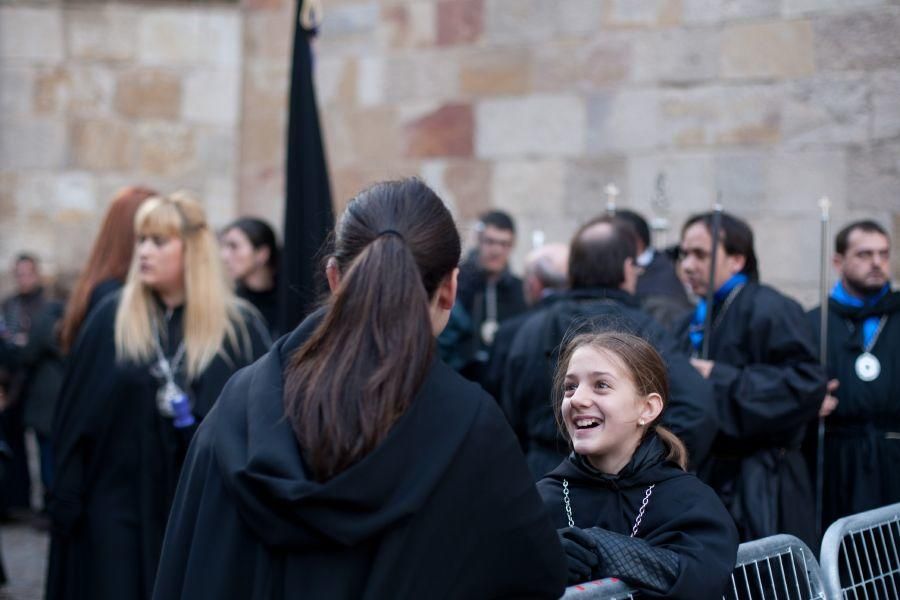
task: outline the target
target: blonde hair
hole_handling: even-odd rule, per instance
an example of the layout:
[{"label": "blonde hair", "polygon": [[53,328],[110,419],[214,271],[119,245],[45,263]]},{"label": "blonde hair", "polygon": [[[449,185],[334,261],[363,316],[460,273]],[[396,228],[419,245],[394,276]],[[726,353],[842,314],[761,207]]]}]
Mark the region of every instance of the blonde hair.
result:
[{"label": "blonde hair", "polygon": [[[247,304],[236,298],[225,275],[220,259],[216,240],[207,225],[204,210],[198,201],[185,192],[177,192],[167,196],[156,196],[147,200],[135,214],[134,227],[136,237],[155,235],[180,238],[184,245],[184,287],[185,297],[183,326],[187,377],[191,381],[201,374],[217,354],[221,353],[225,338],[236,350],[242,347],[249,360],[252,351],[248,331],[240,310]],[[121,361],[147,362],[156,354],[152,320],[162,317],[152,297],[152,290],[140,281],[138,255],[135,251],[116,314],[115,327],[116,357]],[[241,344],[235,325],[240,329]]]},{"label": "blonde hair", "polygon": [[609,331],[578,334],[567,343],[560,357],[554,379],[553,408],[559,430],[568,440],[569,436],[563,421],[561,409],[564,393],[564,383],[567,369],[572,356],[578,348],[589,346],[599,351],[608,352],[617,357],[626,368],[638,394],[645,396],[655,392],[661,396],[663,403],[663,409],[654,421],[649,423],[645,431],[654,430],[668,450],[667,460],[675,463],[683,470],[687,470],[688,452],[683,442],[672,432],[660,423],[665,408],[669,400],[669,382],[665,362],[652,345],[644,339],[630,333]]}]

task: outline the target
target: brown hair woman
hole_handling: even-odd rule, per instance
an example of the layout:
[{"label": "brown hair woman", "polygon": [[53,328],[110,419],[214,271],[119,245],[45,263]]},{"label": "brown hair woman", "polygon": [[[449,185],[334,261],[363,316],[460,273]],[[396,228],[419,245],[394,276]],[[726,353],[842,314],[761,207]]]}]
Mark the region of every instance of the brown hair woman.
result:
[{"label": "brown hair woman", "polygon": [[559,598],[564,589],[565,565],[559,542],[542,507],[515,438],[493,398],[435,357],[435,336],[445,327],[455,296],[461,242],[452,218],[440,198],[422,182],[413,179],[378,183],[354,197],[336,227],[334,252],[325,268],[332,294],[323,308],[274,345],[271,353],[233,378],[199,431],[187,461],[169,524],[154,597],[160,599],[487,597]]},{"label": "brown hair woman", "polygon": [[721,597],[735,562],[738,542],[735,524],[714,492],[686,470],[687,458],[685,447],[677,437],[659,423],[668,399],[669,387],[665,364],[651,344],[629,333],[603,332],[576,335],[564,348],[555,377],[554,407],[559,427],[572,446],[572,455],[537,484],[546,507],[557,526],[568,560],[570,584],[605,577],[618,577],[648,597],[691,599]]}]

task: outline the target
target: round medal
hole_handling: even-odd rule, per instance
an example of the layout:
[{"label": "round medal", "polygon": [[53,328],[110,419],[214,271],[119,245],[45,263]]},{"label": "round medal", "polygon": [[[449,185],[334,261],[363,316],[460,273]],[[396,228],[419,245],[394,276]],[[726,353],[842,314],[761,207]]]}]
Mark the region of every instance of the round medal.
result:
[{"label": "round medal", "polygon": [[169,381],[159,388],[157,392],[157,406],[160,414],[166,417],[172,417],[174,414],[173,407],[173,403],[182,397],[184,393],[178,385],[173,382]]},{"label": "round medal", "polygon": [[855,360],[855,371],[859,379],[866,382],[872,381],[878,378],[880,374],[881,368],[879,360],[872,354],[868,352],[864,352]]},{"label": "round medal", "polygon": [[493,344],[494,338],[499,326],[498,322],[495,320],[487,320],[483,322],[481,329],[481,336],[484,343],[489,346]]}]

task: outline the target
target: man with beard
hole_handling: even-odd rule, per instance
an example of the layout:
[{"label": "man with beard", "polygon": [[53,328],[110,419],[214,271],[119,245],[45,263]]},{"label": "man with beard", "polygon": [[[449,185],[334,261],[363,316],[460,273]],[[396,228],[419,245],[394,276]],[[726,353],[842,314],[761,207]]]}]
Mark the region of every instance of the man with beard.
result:
[{"label": "man with beard", "polygon": [[[694,315],[683,322],[678,332],[686,350],[693,351],[692,363],[699,373],[713,383],[720,427],[709,462],[700,469],[700,476],[717,491],[738,525],[742,542],[783,532],[792,534],[812,545],[814,534],[814,500],[809,476],[800,449],[807,423],[815,416],[825,391],[825,378],[815,351],[812,329],[799,304],[759,282],[752,230],[746,223],[727,213],[721,214],[721,227],[715,255],[711,332],[704,331],[713,251],[713,214],[707,213],[689,218],[682,230],[680,251],[682,270],[694,293],[701,298]],[[706,335],[710,335],[708,357],[699,356]]]},{"label": "man with beard", "polygon": [[[851,222],[836,235],[833,263],[841,278],[831,292],[828,306],[828,337],[827,350],[828,392],[819,414],[826,419],[825,466],[823,504],[823,529],[835,519],[890,503],[900,502],[900,480],[893,473],[900,461],[900,313],[900,293],[891,290],[888,272],[890,265],[890,240],[884,228],[870,220]],[[818,331],[821,314],[819,306],[810,313]]]},{"label": "man with beard", "polygon": [[526,459],[536,480],[559,465],[571,449],[559,432],[552,408],[552,380],[561,345],[577,333],[608,330],[623,331],[637,335],[649,341],[666,360],[671,389],[671,401],[663,417],[663,423],[680,437],[688,447],[691,465],[700,464],[708,451],[716,431],[715,413],[711,386],[696,373],[672,336],[648,314],[643,311],[634,295],[638,275],[635,263],[636,242],[632,228],[621,220],[601,217],[586,223],[575,235],[570,245],[568,266],[569,290],[562,292],[553,303],[535,310],[521,326],[511,344],[504,371],[501,404],[526,453]]}]

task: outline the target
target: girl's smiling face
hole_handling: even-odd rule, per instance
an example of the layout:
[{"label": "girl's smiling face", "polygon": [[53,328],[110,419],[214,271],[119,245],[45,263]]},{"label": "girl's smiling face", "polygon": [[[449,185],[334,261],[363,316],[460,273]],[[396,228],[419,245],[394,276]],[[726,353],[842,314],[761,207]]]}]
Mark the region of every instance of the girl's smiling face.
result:
[{"label": "girl's smiling face", "polygon": [[604,473],[616,474],[627,464],[642,439],[646,424],[653,422],[662,410],[662,398],[656,393],[643,396],[637,391],[631,374],[619,358],[611,352],[597,349],[589,345],[582,345],[572,353],[565,375],[561,414],[575,452],[586,457],[593,466]]}]

